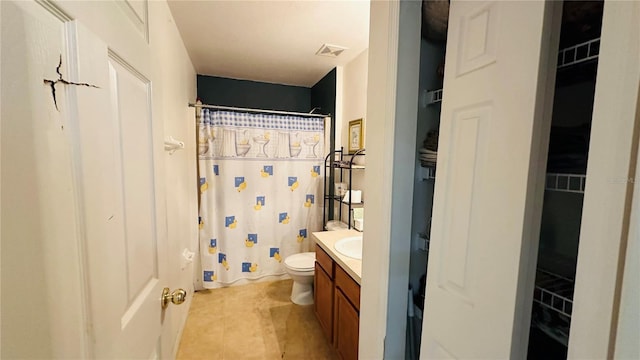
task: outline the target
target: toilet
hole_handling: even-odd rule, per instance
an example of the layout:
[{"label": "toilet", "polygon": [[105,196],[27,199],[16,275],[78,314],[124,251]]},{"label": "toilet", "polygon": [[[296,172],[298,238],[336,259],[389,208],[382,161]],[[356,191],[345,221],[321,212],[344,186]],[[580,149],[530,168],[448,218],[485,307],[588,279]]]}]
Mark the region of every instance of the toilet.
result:
[{"label": "toilet", "polygon": [[286,271],[293,280],[293,286],[291,296],[291,301],[298,305],[310,305],[314,303],[312,286],[314,278],[315,252],[305,252],[288,256],[284,261]]}]

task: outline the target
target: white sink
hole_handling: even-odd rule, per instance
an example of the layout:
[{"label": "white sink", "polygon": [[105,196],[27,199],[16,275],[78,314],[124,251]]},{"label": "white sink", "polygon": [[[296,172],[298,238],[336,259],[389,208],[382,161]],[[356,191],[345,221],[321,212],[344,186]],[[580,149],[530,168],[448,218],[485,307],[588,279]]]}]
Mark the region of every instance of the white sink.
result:
[{"label": "white sink", "polygon": [[348,237],[340,240],[335,243],[334,247],[339,253],[348,257],[360,260],[362,259],[362,236],[355,236],[351,237]]}]

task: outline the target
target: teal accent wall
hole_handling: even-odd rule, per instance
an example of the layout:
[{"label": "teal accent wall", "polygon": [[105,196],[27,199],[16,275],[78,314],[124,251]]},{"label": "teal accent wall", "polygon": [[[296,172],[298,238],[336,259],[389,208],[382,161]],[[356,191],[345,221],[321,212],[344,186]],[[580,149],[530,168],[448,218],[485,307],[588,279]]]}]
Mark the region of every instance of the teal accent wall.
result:
[{"label": "teal accent wall", "polygon": [[[334,68],[311,88],[311,108],[318,108],[314,113],[331,114],[331,135],[329,149],[325,149],[326,155],[333,149],[335,149],[335,125],[336,87],[336,76],[337,72],[335,68]],[[327,209],[329,219],[334,219],[334,207],[330,205]],[[335,181],[335,173],[330,171],[328,184],[333,184]],[[334,195],[334,187],[329,185],[328,189],[330,197]]]},{"label": "teal accent wall", "polygon": [[[233,79],[213,76],[197,75],[197,97],[205,104],[262,109],[269,110],[289,111],[307,113],[312,109],[311,104],[311,97],[312,89],[307,87],[286,85],[244,80]],[[334,103],[335,101],[335,88],[334,90]]]},{"label": "teal accent wall", "polygon": [[315,111],[315,113],[327,114],[331,114],[333,119],[335,118],[336,94],[336,70],[335,68],[328,73],[311,88],[311,108],[317,107],[321,109]]}]

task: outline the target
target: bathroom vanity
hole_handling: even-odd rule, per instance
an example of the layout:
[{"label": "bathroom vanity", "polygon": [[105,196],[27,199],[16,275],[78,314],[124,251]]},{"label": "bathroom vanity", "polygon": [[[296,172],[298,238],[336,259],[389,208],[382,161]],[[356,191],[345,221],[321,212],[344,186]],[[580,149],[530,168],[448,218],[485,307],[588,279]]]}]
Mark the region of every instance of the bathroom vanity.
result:
[{"label": "bathroom vanity", "polygon": [[335,244],[343,239],[356,236],[363,236],[360,232],[352,230],[316,232],[312,234],[316,244],[316,258],[314,282],[314,305],[316,315],[326,336],[336,351],[340,359],[358,359],[358,343],[361,267],[361,260],[346,256],[336,251]]}]

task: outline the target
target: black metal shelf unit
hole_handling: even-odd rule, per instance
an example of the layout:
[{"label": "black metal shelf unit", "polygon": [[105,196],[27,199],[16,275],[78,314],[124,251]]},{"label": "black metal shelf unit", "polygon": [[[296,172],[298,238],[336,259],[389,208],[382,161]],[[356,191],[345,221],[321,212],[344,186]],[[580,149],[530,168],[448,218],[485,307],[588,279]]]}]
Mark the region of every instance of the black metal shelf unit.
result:
[{"label": "black metal shelf unit", "polygon": [[[351,203],[351,198],[347,201],[343,201],[343,195],[335,193],[335,189],[334,184],[330,183],[330,178],[329,174],[339,168],[339,170],[334,179],[339,182],[344,182],[346,175],[348,178],[348,187],[351,188],[353,177],[352,170],[365,169],[364,165],[358,165],[353,162],[357,157],[365,155],[365,149],[361,149],[352,154],[345,154],[344,149],[342,146],[339,150],[335,150],[329,153],[325,158],[324,195],[324,204],[325,212],[323,216],[323,229],[326,229],[327,223],[332,220],[342,221],[343,216],[343,203],[347,208],[347,221],[346,228],[351,230],[352,224],[352,209],[355,204]],[[334,202],[339,202],[337,215],[334,210]],[[362,202],[357,205],[362,205]]]}]

